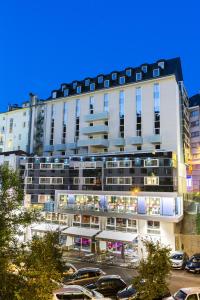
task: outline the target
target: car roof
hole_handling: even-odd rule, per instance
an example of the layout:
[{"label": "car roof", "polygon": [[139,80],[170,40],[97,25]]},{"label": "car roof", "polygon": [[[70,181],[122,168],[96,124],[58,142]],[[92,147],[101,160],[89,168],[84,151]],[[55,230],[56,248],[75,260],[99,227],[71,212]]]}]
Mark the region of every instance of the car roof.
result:
[{"label": "car roof", "polygon": [[121,279],[121,276],[117,275],[105,275],[101,276],[99,280],[103,280],[116,279]]},{"label": "car roof", "polygon": [[184,254],[186,252],[182,251],[175,251],[170,253],[173,255],[176,254]]},{"label": "car roof", "polygon": [[101,270],[100,271],[102,270],[99,268],[85,267],[86,268],[81,268],[77,270],[78,272],[81,271],[79,272],[85,271],[83,272],[88,271],[93,271],[91,272],[95,271],[94,272]]},{"label": "car roof", "polygon": [[65,285],[64,287],[59,289],[54,292],[54,293],[58,294],[67,293],[76,293],[85,292],[86,290],[86,288],[82,286],[76,285]]},{"label": "car roof", "polygon": [[199,293],[200,291],[200,287],[190,287],[186,288],[181,288],[181,292],[182,291],[186,294],[188,295],[194,293]]}]

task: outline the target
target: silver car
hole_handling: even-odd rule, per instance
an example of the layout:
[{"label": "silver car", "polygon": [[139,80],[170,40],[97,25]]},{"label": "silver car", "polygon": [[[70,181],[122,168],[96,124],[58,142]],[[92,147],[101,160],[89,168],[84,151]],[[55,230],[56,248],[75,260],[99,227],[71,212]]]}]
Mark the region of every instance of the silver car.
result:
[{"label": "silver car", "polygon": [[172,268],[177,269],[184,269],[189,258],[187,254],[185,252],[181,251],[176,251],[172,253],[170,257],[171,265],[172,263]]},{"label": "silver car", "polygon": [[71,285],[67,286],[67,285],[54,292],[54,295],[53,300],[81,300],[79,299],[88,300],[99,300],[103,299],[104,300],[112,300],[109,298],[104,298],[104,296],[98,292],[94,291],[90,291],[86,288],[82,286],[75,285]]}]

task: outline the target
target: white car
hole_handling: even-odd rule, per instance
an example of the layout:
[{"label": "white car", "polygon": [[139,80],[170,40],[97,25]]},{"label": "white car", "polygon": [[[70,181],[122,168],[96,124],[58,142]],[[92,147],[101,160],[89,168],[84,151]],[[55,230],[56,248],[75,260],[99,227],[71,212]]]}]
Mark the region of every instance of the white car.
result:
[{"label": "white car", "polygon": [[189,288],[182,288],[176,292],[173,296],[166,298],[164,299],[167,300],[200,300],[200,287],[191,287]]},{"label": "white car", "polygon": [[103,298],[105,297],[101,294],[95,291],[90,291],[84,287],[83,286],[75,285],[67,285],[54,292],[54,295],[53,300],[81,300],[79,299],[88,300],[112,300],[109,298]]},{"label": "white car", "polygon": [[184,269],[189,258],[187,254],[183,251],[176,251],[172,253],[170,257],[171,265],[172,263],[172,268],[177,269]]}]

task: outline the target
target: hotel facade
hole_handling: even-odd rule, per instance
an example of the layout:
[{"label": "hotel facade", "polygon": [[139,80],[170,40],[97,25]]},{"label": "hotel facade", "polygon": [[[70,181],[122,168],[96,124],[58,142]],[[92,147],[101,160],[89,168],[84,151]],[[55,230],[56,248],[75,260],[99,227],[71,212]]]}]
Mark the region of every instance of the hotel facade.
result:
[{"label": "hotel facade", "polygon": [[47,211],[47,218],[57,220],[67,226],[63,233],[63,242],[67,247],[92,252],[110,250],[117,252],[123,251],[137,253],[140,257],[143,252],[142,239],[149,238],[169,246],[174,250],[181,247],[177,239],[179,224],[183,217],[183,195],[186,191],[186,166],[189,154],[189,131],[188,98],[184,86],[180,58],[166,60],[162,59],[152,64],[143,64],[136,68],[127,68],[121,72],[114,71],[107,75],[101,74],[94,78],[86,78],[81,81],[74,81],[69,84],[62,84],[58,90],[53,90],[50,97],[43,101],[38,101],[33,94],[29,105],[29,122],[30,126],[27,142],[29,153],[35,154],[21,158],[21,170],[24,174],[25,206],[32,205],[43,208]]}]

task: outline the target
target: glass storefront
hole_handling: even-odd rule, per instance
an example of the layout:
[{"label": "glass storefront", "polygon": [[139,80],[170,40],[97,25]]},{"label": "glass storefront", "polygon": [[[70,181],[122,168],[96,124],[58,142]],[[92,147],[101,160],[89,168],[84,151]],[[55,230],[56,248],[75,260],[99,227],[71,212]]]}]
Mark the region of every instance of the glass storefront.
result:
[{"label": "glass storefront", "polygon": [[74,249],[79,250],[91,251],[91,243],[92,243],[91,239],[82,237],[74,237]]},{"label": "glass storefront", "polygon": [[160,215],[160,198],[159,198],[152,197],[148,199],[147,206],[147,213],[150,215]]}]

